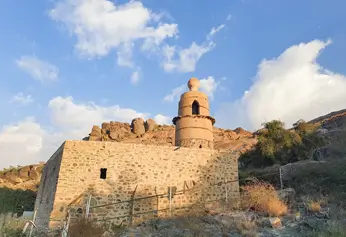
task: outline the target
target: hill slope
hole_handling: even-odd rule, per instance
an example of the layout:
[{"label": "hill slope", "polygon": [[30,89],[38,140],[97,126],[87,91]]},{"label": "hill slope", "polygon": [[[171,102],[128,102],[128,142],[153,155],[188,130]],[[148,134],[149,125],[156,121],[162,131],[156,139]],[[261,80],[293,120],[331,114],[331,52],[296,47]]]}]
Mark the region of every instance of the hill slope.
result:
[{"label": "hill slope", "polygon": [[[95,125],[91,130],[91,133],[82,140],[134,143],[173,146],[174,136],[174,126],[163,125],[157,125],[151,118],[146,121],[137,117],[130,123],[111,122],[103,123],[101,127]],[[346,153],[346,109],[325,115],[310,121],[309,123],[317,123],[321,124],[320,135],[325,137],[329,140],[329,145],[319,150],[325,159],[332,158],[337,158],[344,157]],[[36,191],[41,176],[41,172],[44,164],[38,164],[15,168],[8,169],[0,172],[0,187],[7,187],[15,189],[28,189]],[[241,128],[233,130],[217,128],[214,128],[214,147],[217,149],[227,149],[231,151],[243,152],[252,148],[257,142],[256,135]]]}]

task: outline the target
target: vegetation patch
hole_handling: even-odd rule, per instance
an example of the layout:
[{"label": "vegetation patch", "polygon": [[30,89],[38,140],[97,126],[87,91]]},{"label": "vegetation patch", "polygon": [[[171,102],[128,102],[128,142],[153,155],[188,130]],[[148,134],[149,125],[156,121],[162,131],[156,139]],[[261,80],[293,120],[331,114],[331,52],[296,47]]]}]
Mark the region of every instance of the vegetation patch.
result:
[{"label": "vegetation patch", "polygon": [[26,211],[33,211],[34,209],[35,201],[36,197],[36,193],[30,190],[15,190],[7,188],[0,188],[0,213],[21,213],[25,210]]},{"label": "vegetation patch", "polygon": [[284,129],[284,123],[279,120],[274,120],[263,124],[263,129],[259,130],[257,133],[258,142],[253,149],[243,154],[240,158],[242,165],[246,167],[259,167],[270,166],[274,164],[278,164],[282,165],[299,161],[300,160],[312,159],[314,154],[317,149],[325,145],[326,143],[325,139],[317,134],[317,129],[321,126],[318,124],[311,124],[301,120],[295,123],[292,129]]}]

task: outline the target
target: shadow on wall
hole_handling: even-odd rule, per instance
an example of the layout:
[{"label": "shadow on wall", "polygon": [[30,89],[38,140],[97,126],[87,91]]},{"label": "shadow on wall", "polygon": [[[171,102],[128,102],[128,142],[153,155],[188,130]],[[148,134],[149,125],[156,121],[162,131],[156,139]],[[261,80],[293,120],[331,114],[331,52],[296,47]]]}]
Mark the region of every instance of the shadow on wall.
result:
[{"label": "shadow on wall", "polygon": [[[124,170],[119,172],[118,182],[106,179],[101,189],[99,185],[92,184],[76,199],[71,202],[67,209],[70,210],[72,222],[86,215],[86,204],[90,199],[90,210],[89,219],[100,224],[107,222],[119,225],[135,225],[149,219],[202,214],[214,211],[219,208],[225,208],[224,203],[229,207],[233,207],[238,204],[239,196],[238,171],[236,154],[225,153],[206,161],[204,165],[187,167],[186,168],[191,175],[184,181],[173,184],[158,183],[158,186],[147,185],[142,181],[146,178],[144,173],[129,172]],[[173,179],[184,180],[180,177],[184,171],[163,175],[174,175]]]}]

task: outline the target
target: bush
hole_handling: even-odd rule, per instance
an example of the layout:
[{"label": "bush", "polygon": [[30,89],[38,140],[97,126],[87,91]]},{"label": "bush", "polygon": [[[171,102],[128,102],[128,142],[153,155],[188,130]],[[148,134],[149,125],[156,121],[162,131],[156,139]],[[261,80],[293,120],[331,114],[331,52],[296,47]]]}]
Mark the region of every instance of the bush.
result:
[{"label": "bush", "polygon": [[272,185],[262,181],[257,181],[252,184],[247,185],[242,187],[242,207],[253,209],[257,211],[266,213],[270,216],[281,216],[287,214],[287,205],[279,199],[278,195],[275,189]]},{"label": "bush", "polygon": [[278,120],[274,120],[263,124],[263,128],[257,132],[258,142],[252,151],[247,152],[240,157],[240,162],[246,167],[250,165],[256,167],[269,166],[275,164],[279,164],[283,165],[289,163],[307,159],[312,159],[316,149],[325,145],[325,142],[323,138],[317,135],[317,129],[319,128],[319,124],[310,124],[300,120],[296,123],[294,125],[293,129],[288,130],[284,128],[284,123]]},{"label": "bush", "polygon": [[84,219],[80,219],[72,223],[70,227],[69,228],[69,235],[75,237],[93,237],[102,236],[106,231],[105,227],[100,225],[98,225],[94,222]]},{"label": "bush", "polygon": [[23,229],[25,225],[25,221],[24,223],[23,221],[13,218],[11,219],[5,223],[4,222],[4,227],[2,231],[0,232],[0,236],[15,237],[25,237],[25,234],[22,233]]},{"label": "bush", "polygon": [[10,212],[15,213],[21,213],[25,210],[26,211],[33,211],[34,209],[35,201],[36,197],[36,193],[30,190],[15,190],[7,188],[0,188],[0,213],[6,213]]}]

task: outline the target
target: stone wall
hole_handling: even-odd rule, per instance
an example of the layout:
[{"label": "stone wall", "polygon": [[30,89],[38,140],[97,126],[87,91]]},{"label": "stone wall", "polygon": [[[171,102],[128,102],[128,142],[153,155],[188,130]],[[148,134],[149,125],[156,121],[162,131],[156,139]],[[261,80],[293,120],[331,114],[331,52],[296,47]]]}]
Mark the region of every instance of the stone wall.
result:
[{"label": "stone wall", "polygon": [[50,217],[53,210],[53,206],[57,185],[62,156],[63,154],[64,144],[62,144],[46,163],[43,169],[39,188],[37,194],[35,205],[35,210],[37,210],[36,219],[35,224],[43,228],[48,228],[49,222]]},{"label": "stone wall", "polygon": [[[131,144],[108,142],[66,141],[64,147],[55,199],[49,201],[55,204],[50,218],[64,220],[67,210],[70,210],[74,217],[83,216],[85,211],[85,204],[89,195],[92,195],[91,206],[113,203],[150,196],[154,197],[123,203],[91,209],[91,219],[96,220],[109,219],[118,224],[122,223],[126,224],[130,221],[128,215],[149,212],[153,215],[163,215],[166,213],[160,211],[156,213],[151,211],[169,209],[169,201],[167,193],[170,186],[176,192],[172,200],[172,208],[186,207],[199,201],[205,202],[224,199],[227,191],[229,200],[236,200],[240,197],[238,181],[226,184],[221,184],[226,180],[238,180],[237,155],[210,149],[199,149]],[[100,178],[100,169],[107,169],[105,180]],[[148,218],[148,214],[139,214],[134,219]]]}]

